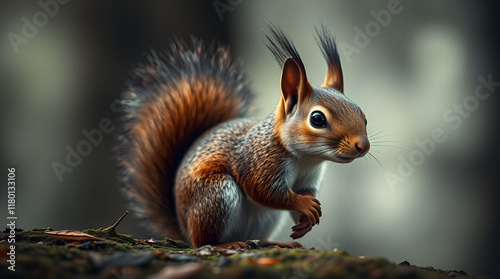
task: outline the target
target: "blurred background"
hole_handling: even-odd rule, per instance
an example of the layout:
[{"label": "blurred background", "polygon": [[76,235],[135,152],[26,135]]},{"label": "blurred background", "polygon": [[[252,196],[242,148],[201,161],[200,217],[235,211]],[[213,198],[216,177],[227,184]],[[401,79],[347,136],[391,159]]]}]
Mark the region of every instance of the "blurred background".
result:
[{"label": "blurred background", "polygon": [[[92,147],[87,156],[58,176],[54,170],[55,165],[66,165],[68,151],[87,139],[82,131],[98,130],[100,121],[107,118],[115,125],[117,116],[111,104],[119,97],[130,70],[152,48],[167,47],[174,36],[186,38],[192,35],[208,41],[219,41],[231,46],[232,53],[244,61],[243,68],[251,79],[256,94],[257,117],[263,118],[273,110],[280,97],[279,81],[280,69],[264,46],[261,30],[267,19],[279,24],[294,41],[305,63],[310,83],[320,86],[326,71],[326,65],[314,40],[314,26],[323,23],[333,30],[340,48],[345,81],[345,94],[366,110],[373,156],[345,165],[331,164],[319,195],[324,213],[320,224],[301,240],[306,246],[321,249],[341,249],[358,256],[383,256],[394,262],[408,261],[413,264],[444,269],[462,269],[469,273],[500,278],[497,268],[498,256],[500,173],[498,115],[500,84],[479,87],[482,79],[500,82],[498,67],[498,4],[494,1],[252,1],[245,0],[183,1],[41,1],[3,1],[0,5],[0,104],[0,155],[5,187],[0,192],[2,219],[7,217],[7,167],[16,167],[18,226],[24,229],[51,227],[55,229],[81,229],[111,226],[127,207],[117,187],[117,174],[112,148],[114,141],[113,133],[104,134],[102,142]],[[127,217],[118,231],[148,239],[152,235],[136,225],[133,218]],[[292,224],[290,220],[273,240],[289,242]],[[436,129],[447,139],[443,143],[430,140]],[[427,153],[421,152],[416,142],[426,142]],[[482,100],[473,96],[477,91],[490,96]]]}]

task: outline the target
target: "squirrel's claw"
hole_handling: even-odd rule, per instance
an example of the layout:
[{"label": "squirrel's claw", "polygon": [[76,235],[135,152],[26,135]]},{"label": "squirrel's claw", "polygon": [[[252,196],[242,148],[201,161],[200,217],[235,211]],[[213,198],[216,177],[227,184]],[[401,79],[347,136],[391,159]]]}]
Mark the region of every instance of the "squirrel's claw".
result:
[{"label": "squirrel's claw", "polygon": [[311,223],[307,223],[305,228],[299,229],[301,230],[294,230],[294,232],[289,236],[293,239],[297,239],[302,237],[313,228],[312,227],[310,224]]},{"label": "squirrel's claw", "polygon": [[289,236],[293,239],[301,238],[302,237],[313,228],[307,216],[305,215],[301,215],[299,218],[299,223],[292,227],[293,233]]},{"label": "squirrel's claw", "polygon": [[303,229],[309,226],[311,224],[308,222],[304,222],[306,223],[300,223],[292,227],[293,232],[294,231],[298,231]]},{"label": "squirrel's claw", "polygon": [[309,196],[302,196],[298,196],[297,206],[295,207],[297,211],[307,216],[309,220],[309,221],[312,225],[319,224],[319,219],[321,215],[322,214],[321,209],[319,202],[315,197]]}]

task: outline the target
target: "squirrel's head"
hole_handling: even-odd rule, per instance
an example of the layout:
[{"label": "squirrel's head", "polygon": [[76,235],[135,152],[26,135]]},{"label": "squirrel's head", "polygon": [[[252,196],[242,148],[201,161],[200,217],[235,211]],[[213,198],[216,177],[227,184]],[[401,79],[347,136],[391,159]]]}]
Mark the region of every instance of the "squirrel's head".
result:
[{"label": "squirrel's head", "polygon": [[270,26],[273,38],[266,36],[269,40],[268,47],[279,62],[283,61],[281,80],[282,97],[275,116],[278,123],[276,131],[289,151],[300,156],[308,156],[341,163],[348,163],[367,154],[370,147],[366,129],[367,122],[363,111],[353,102],[343,94],[343,78],[341,65],[335,42],[333,38],[324,27],[317,31],[317,40],[327,61],[328,69],[323,85],[319,87],[312,87],[308,81],[304,66],[294,46],[284,35],[280,29]]}]

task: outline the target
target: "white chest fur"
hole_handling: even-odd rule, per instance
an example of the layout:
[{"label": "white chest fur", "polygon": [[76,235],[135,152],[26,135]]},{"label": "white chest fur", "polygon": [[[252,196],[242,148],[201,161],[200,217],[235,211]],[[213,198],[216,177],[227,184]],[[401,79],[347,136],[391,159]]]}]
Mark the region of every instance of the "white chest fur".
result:
[{"label": "white chest fur", "polygon": [[[230,202],[226,207],[228,215],[226,220],[224,233],[220,239],[220,243],[236,241],[243,241],[253,239],[267,240],[279,231],[289,215],[288,211],[270,209],[257,204],[248,198],[239,186],[233,181],[230,182],[225,192],[227,196],[225,200]],[[326,166],[326,162],[314,162],[305,160],[305,161],[287,165],[284,177],[280,181],[282,188],[284,184],[295,192],[310,191],[316,194],[319,189]]]}]

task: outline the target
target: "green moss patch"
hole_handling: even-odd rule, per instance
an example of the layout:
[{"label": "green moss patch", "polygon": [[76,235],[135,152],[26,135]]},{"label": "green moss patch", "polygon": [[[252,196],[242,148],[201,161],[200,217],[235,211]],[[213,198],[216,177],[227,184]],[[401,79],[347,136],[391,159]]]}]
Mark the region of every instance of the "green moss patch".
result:
[{"label": "green moss patch", "polygon": [[134,239],[131,235],[118,234],[113,226],[105,229],[89,229],[82,232],[101,238],[102,241],[82,243],[58,240],[46,235],[44,229],[16,232],[15,255],[15,272],[8,270],[10,247],[7,230],[0,234],[0,278],[146,278],[154,274],[159,278],[166,275],[178,278],[190,277],[197,278],[330,278],[452,278],[482,278],[475,276],[465,275],[464,271],[443,271],[428,267],[423,268],[412,266],[408,263],[396,264],[384,258],[361,258],[352,256],[344,251],[329,251],[309,249],[288,249],[276,247],[232,250],[234,249],[216,249],[209,246],[198,249],[192,249],[186,243],[169,239],[159,240]]}]

